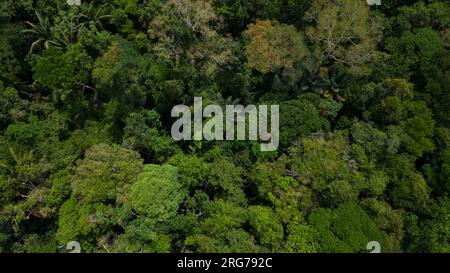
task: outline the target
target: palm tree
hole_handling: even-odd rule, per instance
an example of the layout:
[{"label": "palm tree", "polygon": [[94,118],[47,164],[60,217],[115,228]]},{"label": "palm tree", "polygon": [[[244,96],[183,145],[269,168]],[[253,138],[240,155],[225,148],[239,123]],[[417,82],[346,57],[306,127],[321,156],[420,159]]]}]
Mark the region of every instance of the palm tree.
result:
[{"label": "palm tree", "polygon": [[104,29],[102,22],[104,20],[112,17],[112,15],[106,14],[106,8],[109,4],[105,4],[97,8],[94,5],[92,1],[87,7],[85,12],[84,12],[80,15],[80,19],[85,19],[80,24],[81,28],[90,22],[94,22],[97,27],[102,30]]},{"label": "palm tree", "polygon": [[43,18],[37,10],[36,13],[38,19],[38,23],[36,24],[26,21],[25,23],[31,27],[23,31],[25,33],[30,33],[38,37],[38,39],[32,43],[30,50],[32,53],[36,46],[43,44],[44,48],[49,48],[51,44],[56,47],[62,47],[61,42],[54,38],[54,34],[53,34],[51,25],[48,17]]},{"label": "palm tree", "polygon": [[79,39],[85,26],[92,22],[100,29],[104,29],[103,26],[102,21],[113,16],[106,14],[105,8],[107,4],[97,7],[91,2],[87,7],[85,12],[78,15],[74,22],[74,26],[68,30],[63,28],[58,24],[52,25],[47,17],[43,17],[39,12],[35,12],[38,20],[39,21],[35,24],[28,21],[25,23],[31,27],[23,31],[25,33],[30,33],[38,37],[38,39],[32,43],[30,50],[32,53],[36,47],[42,44],[46,49],[52,46],[62,48],[67,47],[74,42]]}]

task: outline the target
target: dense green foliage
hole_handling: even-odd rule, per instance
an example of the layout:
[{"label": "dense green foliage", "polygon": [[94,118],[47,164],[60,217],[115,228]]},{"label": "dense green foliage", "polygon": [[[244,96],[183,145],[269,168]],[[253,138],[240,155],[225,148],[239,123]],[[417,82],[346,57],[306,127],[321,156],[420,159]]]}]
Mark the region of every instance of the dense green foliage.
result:
[{"label": "dense green foliage", "polygon": [[[383,0],[381,6],[368,6],[365,0],[239,0],[113,0],[83,1],[78,7],[59,0],[1,0],[0,5],[0,252],[63,252],[68,241],[80,241],[83,252],[367,252],[366,245],[369,241],[380,241],[382,252],[450,252],[450,3],[445,0]],[[192,105],[194,96],[202,96],[204,104],[280,104],[280,148],[275,152],[261,152],[256,141],[174,141],[169,134],[173,120],[169,111],[177,104]]]}]

